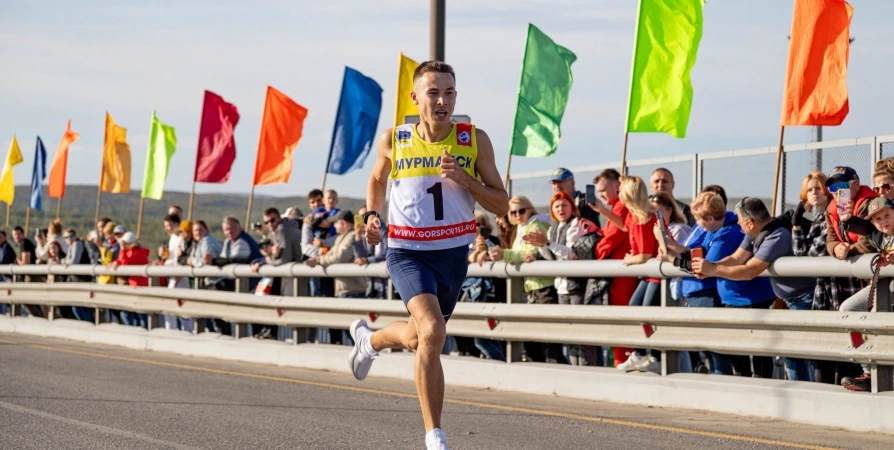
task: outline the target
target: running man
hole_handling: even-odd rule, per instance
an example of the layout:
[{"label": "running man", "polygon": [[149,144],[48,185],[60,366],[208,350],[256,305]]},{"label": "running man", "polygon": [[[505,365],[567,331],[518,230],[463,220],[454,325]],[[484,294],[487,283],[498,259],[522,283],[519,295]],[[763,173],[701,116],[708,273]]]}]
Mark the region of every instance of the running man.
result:
[{"label": "running man", "polygon": [[355,377],[362,380],[368,375],[373,360],[383,348],[415,350],[414,375],[426,432],[425,440],[427,449],[447,450],[441,419],[444,391],[444,379],[440,356],[446,337],[446,322],[454,310],[467,269],[468,245],[476,240],[475,203],[499,217],[508,211],[508,196],[495,165],[493,147],[486,133],[470,124],[452,124],[451,119],[456,102],[455,73],[450,65],[430,60],[419,65],[414,72],[414,87],[411,98],[418,107],[421,123],[401,125],[382,134],[378,147],[378,156],[368,183],[366,223],[366,238],[369,244],[378,244],[381,238],[381,220],[377,212],[383,207],[388,177],[392,179],[388,224],[388,246],[386,258],[389,273],[410,315],[409,322],[395,322],[374,333],[363,319],[351,324],[350,331],[355,343],[350,355],[350,364]]}]

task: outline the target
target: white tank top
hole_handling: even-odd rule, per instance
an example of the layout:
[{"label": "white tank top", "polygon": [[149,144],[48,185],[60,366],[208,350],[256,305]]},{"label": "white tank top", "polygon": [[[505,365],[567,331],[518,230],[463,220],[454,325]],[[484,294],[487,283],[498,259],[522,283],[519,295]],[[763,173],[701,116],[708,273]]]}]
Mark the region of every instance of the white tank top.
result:
[{"label": "white tank top", "polygon": [[449,136],[442,141],[435,143],[426,142],[418,136],[414,124],[405,124],[394,128],[392,140],[392,161],[390,201],[388,219],[388,247],[415,250],[438,250],[466,246],[474,241],[476,230],[474,213],[475,201],[469,192],[451,180],[440,178],[440,159],[444,149],[457,160],[457,164],[471,176],[477,178],[475,163],[477,156],[477,143],[474,126],[470,124],[455,124]]}]

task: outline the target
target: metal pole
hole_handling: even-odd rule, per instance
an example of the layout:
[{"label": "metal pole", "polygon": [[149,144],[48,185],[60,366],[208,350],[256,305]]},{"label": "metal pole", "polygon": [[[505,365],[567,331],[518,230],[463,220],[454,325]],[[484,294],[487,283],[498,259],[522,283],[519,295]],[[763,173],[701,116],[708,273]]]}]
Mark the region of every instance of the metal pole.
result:
[{"label": "metal pole", "polygon": [[[61,213],[62,197],[61,195],[58,199],[57,204],[56,215],[56,219],[61,219]],[[26,230],[27,232],[27,227]]]},{"label": "metal pole", "polygon": [[196,182],[194,181],[193,180],[189,199],[189,201],[187,219],[191,221],[192,220],[194,203],[195,192]]},{"label": "metal pole", "polygon": [[446,0],[431,0],[430,23],[430,60],[439,61],[445,61],[445,20]]},{"label": "metal pole", "polygon": [[137,239],[139,239],[141,235],[141,232],[143,217],[145,198],[141,196],[138,215],[137,229],[136,234]]},{"label": "metal pole", "polygon": [[253,183],[250,190],[250,195],[249,195],[247,211],[246,216],[246,220],[242,227],[245,229],[250,229],[250,222],[251,212],[253,204],[253,200],[255,187],[254,183]]},{"label": "metal pole", "polygon": [[771,211],[775,212],[779,195],[780,174],[782,163],[784,133],[784,126],[780,126],[777,153],[775,174],[773,188],[772,206]]}]

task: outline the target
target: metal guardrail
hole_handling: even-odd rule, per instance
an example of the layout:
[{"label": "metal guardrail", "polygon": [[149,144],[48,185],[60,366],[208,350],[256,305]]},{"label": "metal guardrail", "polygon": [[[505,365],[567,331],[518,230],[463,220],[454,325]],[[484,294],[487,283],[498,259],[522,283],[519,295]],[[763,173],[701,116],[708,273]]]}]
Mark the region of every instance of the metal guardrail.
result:
[{"label": "metal guardrail", "polygon": [[[98,265],[0,265],[0,275],[80,275],[87,276],[110,275],[114,276],[179,277],[234,278],[261,277],[389,277],[386,264],[380,263],[362,266],[351,264],[338,264],[325,267],[310,267],[300,263],[291,263],[278,266],[263,265],[258,272],[252,272],[249,265],[207,266],[200,267],[152,265],[142,266],[119,266],[113,269]],[[514,265],[498,262],[490,262],[480,266],[473,264],[469,266],[468,276],[479,277],[511,278],[536,276],[557,277],[643,277],[666,278],[691,275],[667,263],[663,263],[653,259],[644,264],[626,266],[619,260],[564,261],[560,262],[543,261]],[[810,258],[788,257],[778,259],[760,277],[827,277],[838,276],[868,279],[872,277],[872,263],[878,255],[868,254],[845,260],[838,260],[832,257],[814,257]],[[894,277],[894,265],[882,269],[880,277]]]},{"label": "metal guardrail", "polygon": [[[509,341],[508,362],[516,360],[521,341],[648,348],[662,351],[662,374],[676,372],[678,350],[705,350],[726,354],[779,356],[864,363],[873,367],[873,391],[893,389],[892,366],[894,362],[894,315],[863,312],[748,310],[717,308],[659,308],[481,303],[459,303],[448,324],[448,334]],[[352,321],[363,316],[376,329],[408,316],[402,303],[382,300],[265,296],[234,292],[107,285],[88,283],[0,283],[0,303],[117,309],[150,314],[169,314],[184,317],[222,319],[235,324],[258,323],[291,327],[295,344],[300,342],[298,329],[310,327],[344,328]],[[336,265],[323,269],[296,264],[263,268],[256,274],[247,266],[207,267],[123,266],[113,270],[98,266],[0,266],[0,275],[79,275],[241,277],[259,276],[304,277],[337,276],[387,277],[384,265]],[[684,274],[674,267],[654,260],[640,266],[624,266],[617,261],[540,262],[515,266],[500,263],[470,267],[470,276],[510,277],[509,303],[518,303],[520,284],[511,278],[522,276],[644,276],[665,278]],[[781,258],[762,276],[844,276],[871,277],[872,254],[845,261],[828,258]],[[883,276],[894,276],[894,266],[883,270]]]}]

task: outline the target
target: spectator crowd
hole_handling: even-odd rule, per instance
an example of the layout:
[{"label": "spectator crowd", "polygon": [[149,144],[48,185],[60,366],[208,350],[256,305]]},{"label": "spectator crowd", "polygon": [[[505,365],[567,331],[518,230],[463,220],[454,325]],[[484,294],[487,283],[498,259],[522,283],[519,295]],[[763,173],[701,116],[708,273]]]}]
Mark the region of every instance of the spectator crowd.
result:
[{"label": "spectator crowd", "polygon": [[[642,264],[654,258],[672,264],[692,275],[668,281],[668,296],[678,307],[866,311],[870,302],[870,280],[845,277],[819,278],[759,277],[777,258],[830,256],[843,259],[860,254],[892,251],[894,232],[894,158],[877,162],[869,185],[864,185],[853,167],[836,167],[828,174],[813,171],[802,180],[798,206],[780,216],[774,216],[762,199],[746,196],[731,206],[723,186],[706,185],[689,205],[674,197],[674,174],[664,168],[655,169],[648,181],[607,168],[592,180],[596,198],[589,198],[578,189],[572,171],[560,167],[550,177],[553,193],[546,211],[540,211],[524,195],[510,198],[508,214],[493,218],[481,211],[475,213],[478,235],[469,248],[468,263],[480,265],[492,260],[521,265],[540,260],[620,260],[625,265]],[[311,267],[351,263],[359,266],[384,262],[387,239],[377,245],[366,244],[362,208],[355,212],[338,208],[338,194],[333,190],[309,192],[307,216],[295,205],[282,213],[276,208],[265,209],[262,222],[250,225],[254,238],[234,216],[222,219],[223,241],[216,239],[204,220],[183,220],[182,209],[174,204],[159,224],[169,236],[167,244],[157,247],[154,260],[133,232],[105,217],[83,238],[57,220],[29,237],[21,227],[13,228],[11,244],[5,231],[0,231],[0,264],[69,264],[193,266],[249,264],[256,273],[262,266],[301,263]],[[721,375],[762,377],[839,384],[851,390],[869,391],[871,379],[868,368],[854,364],[780,357],[726,355],[709,352],[681,352],[679,371]],[[594,277],[528,277],[523,280],[527,303],[650,307],[661,305],[661,279],[624,277]],[[614,367],[621,371],[661,372],[661,352],[645,349],[552,344],[525,342],[522,358],[530,361]],[[347,298],[387,298],[389,285],[386,279],[345,277],[307,279],[307,286],[298,286],[292,278],[250,277],[246,290],[261,295],[295,295],[304,288],[312,296]],[[65,318],[148,327],[147,316],[126,311],[104,310],[98,319],[91,308],[57,307],[55,313]],[[468,277],[462,285],[461,302],[505,302],[505,284],[494,278]],[[495,340],[449,338],[444,351],[505,361],[505,344]],[[171,289],[193,288],[235,292],[235,279],[169,277],[162,284]],[[202,329],[233,335],[230,323],[214,319],[198,323],[190,317],[163,316],[164,328],[193,332]],[[353,344],[346,330],[310,329],[305,339],[317,343]],[[148,286],[147,277],[101,275],[95,283]],[[259,324],[249,326],[255,338],[281,338],[281,329]],[[47,309],[38,305],[24,305],[25,313],[46,318]],[[92,277],[56,277],[53,282],[93,281]],[[39,276],[23,276],[19,281],[48,281]]]}]

